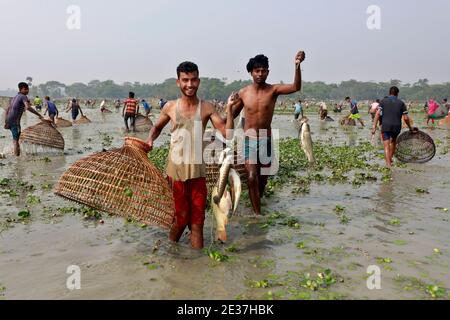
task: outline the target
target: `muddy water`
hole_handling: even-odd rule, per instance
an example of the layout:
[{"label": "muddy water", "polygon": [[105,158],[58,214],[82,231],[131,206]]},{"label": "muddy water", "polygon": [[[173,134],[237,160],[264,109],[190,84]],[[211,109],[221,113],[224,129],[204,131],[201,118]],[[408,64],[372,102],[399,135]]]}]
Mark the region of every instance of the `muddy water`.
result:
[{"label": "muddy water", "polygon": [[[224,246],[212,244],[211,216],[206,217],[205,244],[217,250],[231,247],[237,250],[225,253],[231,258],[225,262],[215,262],[202,252],[190,250],[187,235],[176,245],[168,243],[166,231],[155,228],[142,228],[138,225],[104,215],[104,224],[72,214],[62,214],[56,209],[75,205],[53,195],[46,185],[54,185],[59,177],[74,161],[101,149],[121,146],[124,136],[122,119],[118,113],[103,116],[97,110],[85,110],[86,115],[94,122],[90,124],[60,129],[66,141],[66,151],[59,155],[22,156],[18,160],[10,156],[0,161],[0,177],[24,181],[35,186],[35,192],[17,188],[18,196],[0,195],[0,224],[8,217],[17,219],[17,213],[27,206],[26,197],[30,193],[40,198],[41,203],[30,205],[31,219],[26,223],[10,223],[0,234],[0,286],[6,288],[0,295],[7,299],[77,299],[88,298],[111,299],[204,299],[267,298],[268,294],[283,299],[294,297],[286,284],[272,284],[267,288],[255,288],[248,282],[286,276],[289,272],[314,274],[329,268],[340,279],[325,292],[315,293],[302,288],[312,298],[383,299],[430,298],[425,286],[433,284],[449,289],[449,213],[435,208],[450,208],[450,160],[443,150],[450,147],[450,131],[441,129],[428,130],[429,134],[439,142],[437,156],[427,164],[393,168],[392,182],[374,182],[355,188],[349,184],[313,184],[310,193],[305,195],[292,194],[288,185],[266,201],[265,212],[278,211],[297,218],[301,227],[296,229],[279,226],[261,228],[264,218],[249,217],[250,210],[242,200],[239,214],[232,219],[228,229],[229,243]],[[311,116],[313,139],[335,144],[355,145],[370,138],[369,129],[357,127],[344,130],[336,122],[324,123]],[[290,116],[276,115],[273,128],[279,128],[281,137],[295,136],[296,132]],[[375,264],[381,268],[381,290],[369,290],[366,285],[367,267]],[[67,290],[67,268],[72,264],[81,268],[81,290]],[[333,211],[337,204],[345,207],[345,214],[352,220],[347,224],[341,224]],[[0,151],[9,149],[10,133],[4,130],[0,135]],[[28,114],[21,125],[26,127],[36,122],[35,116]],[[168,140],[168,131],[164,131],[158,145]],[[416,187],[427,189],[428,194],[417,193]],[[303,250],[296,246],[300,241],[304,244]],[[137,134],[142,139],[147,134]]]}]

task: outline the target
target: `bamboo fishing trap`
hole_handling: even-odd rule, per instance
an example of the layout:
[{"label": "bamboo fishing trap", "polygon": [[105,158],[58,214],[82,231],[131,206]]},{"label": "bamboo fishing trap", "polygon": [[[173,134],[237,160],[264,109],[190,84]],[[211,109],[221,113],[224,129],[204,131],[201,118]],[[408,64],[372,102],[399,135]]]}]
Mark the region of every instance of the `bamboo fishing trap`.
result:
[{"label": "bamboo fishing trap", "polygon": [[85,116],[84,115],[79,118],[81,119],[75,120],[75,124],[86,124],[91,123],[91,120],[90,120]]},{"label": "bamboo fishing trap", "polygon": [[141,114],[138,114],[136,117],[135,122],[135,126],[137,131],[140,132],[147,132],[152,128],[153,124],[150,118]]},{"label": "bamboo fishing trap", "polygon": [[64,119],[61,117],[57,117],[55,120],[55,122],[58,128],[59,127],[70,127],[72,126],[72,122],[68,120]]},{"label": "bamboo fishing trap", "polygon": [[132,218],[144,223],[168,228],[173,224],[175,211],[172,193],[167,182],[159,171],[150,161],[147,156],[149,149],[148,144],[136,138],[126,137],[124,147],[94,154],[76,162],[61,176],[54,192],[59,196],[107,213],[127,218]]},{"label": "bamboo fishing trap", "polygon": [[408,130],[399,135],[397,139],[397,146],[395,155],[397,159],[403,162],[408,163],[424,163],[430,161],[435,155],[436,151],[436,147],[433,140],[429,135],[424,132],[420,131],[412,133]]},{"label": "bamboo fishing trap", "polygon": [[65,142],[63,137],[59,131],[55,128],[50,120],[42,120],[41,122],[35,125],[31,126],[27,128],[22,132],[20,137],[20,141],[25,144],[25,148],[31,150],[27,150],[27,153],[36,153],[40,151],[54,151],[64,150]]}]

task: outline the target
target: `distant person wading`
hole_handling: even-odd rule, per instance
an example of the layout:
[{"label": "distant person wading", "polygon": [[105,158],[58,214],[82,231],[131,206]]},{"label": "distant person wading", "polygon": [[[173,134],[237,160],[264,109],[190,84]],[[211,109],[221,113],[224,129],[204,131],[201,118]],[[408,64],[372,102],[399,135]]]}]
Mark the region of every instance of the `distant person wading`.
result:
[{"label": "distant person wading", "polygon": [[46,96],[45,99],[46,111],[45,109],[44,115],[46,115],[48,111],[48,113],[49,117],[54,124],[55,124],[55,117],[58,117],[59,113],[59,112],[54,102],[51,101],[50,97]]},{"label": "distant person wading", "polygon": [[396,148],[396,141],[401,131],[402,123],[402,117],[411,132],[416,132],[418,129],[412,128],[405,103],[402,100],[398,99],[399,89],[394,86],[390,88],[388,97],[383,99],[380,103],[380,105],[375,117],[372,130],[372,134],[374,135],[376,131],[378,122],[381,121],[381,133],[384,146],[386,166],[391,168]]},{"label": "distant person wading", "polygon": [[137,113],[138,115],[139,107],[139,101],[134,98],[135,97],[135,93],[133,92],[129,92],[129,98],[125,100],[123,109],[122,114],[124,118],[125,125],[126,129],[127,132],[131,132],[128,124],[129,120],[132,127],[133,132],[136,132],[135,121]]},{"label": "distant person wading", "polygon": [[74,124],[80,112],[83,117],[84,115],[80,106],[77,100],[78,99],[73,98],[69,105],[68,110],[67,108],[66,112],[71,112],[72,121]]}]

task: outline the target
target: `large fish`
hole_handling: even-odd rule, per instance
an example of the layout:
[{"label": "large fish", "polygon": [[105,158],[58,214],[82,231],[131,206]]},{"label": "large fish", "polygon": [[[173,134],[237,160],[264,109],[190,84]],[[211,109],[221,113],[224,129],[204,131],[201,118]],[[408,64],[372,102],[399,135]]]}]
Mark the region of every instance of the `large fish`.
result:
[{"label": "large fish", "polygon": [[311,136],[310,127],[307,121],[303,121],[300,128],[299,135],[301,146],[302,149],[307,157],[310,164],[314,164],[315,162],[315,158],[313,152],[313,145]]},{"label": "large fish", "polygon": [[236,171],[235,169],[231,168],[229,174],[230,189],[232,204],[232,211],[230,211],[230,216],[235,213],[238,205],[241,194],[242,189],[240,176]]},{"label": "large fish", "polygon": [[218,205],[225,191],[229,175],[230,170],[234,160],[234,155],[230,154],[230,149],[228,148],[222,152],[220,156],[219,161],[221,165],[219,172],[219,179],[217,183],[217,187],[218,191],[216,196],[214,198],[213,196],[213,201]]},{"label": "large fish", "polygon": [[[231,197],[229,191],[226,191],[220,199],[219,203],[217,204],[213,201],[211,202],[212,210],[216,220],[216,239],[222,242],[226,242],[227,239],[226,226],[228,223],[228,215],[232,208],[232,204]],[[212,198],[215,199],[218,195],[218,189],[216,185],[212,192]]]}]

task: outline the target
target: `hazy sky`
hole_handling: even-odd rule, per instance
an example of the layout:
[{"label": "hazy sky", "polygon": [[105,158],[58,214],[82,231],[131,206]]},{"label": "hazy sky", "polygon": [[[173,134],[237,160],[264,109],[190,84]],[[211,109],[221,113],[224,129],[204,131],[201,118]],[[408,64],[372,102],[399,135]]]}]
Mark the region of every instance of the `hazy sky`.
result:
[{"label": "hazy sky", "polygon": [[[235,79],[249,79],[244,67],[249,58],[261,52],[270,58],[270,82],[291,81],[293,74],[293,59],[298,49],[303,49],[308,57],[302,66],[304,81],[338,82],[350,79],[383,81],[394,78],[413,83],[420,78],[427,78],[433,83],[450,81],[450,0],[327,0],[302,1],[298,0],[146,0],[109,1],[105,0],[0,0],[0,88],[15,88],[16,83],[32,75],[36,84],[55,79],[64,83],[85,82],[94,79],[104,80],[111,79],[119,83],[126,81],[159,82],[174,76],[177,64],[185,60],[191,60],[199,64],[201,76]],[[381,9],[381,30],[370,31],[365,24],[369,16],[366,12],[368,5],[378,5]],[[70,31],[66,25],[69,15],[66,11],[69,5],[78,5],[81,10],[81,29]]]}]

